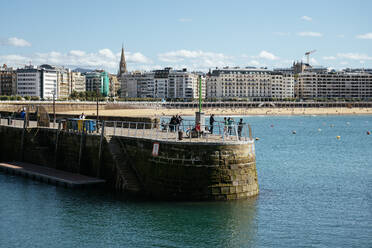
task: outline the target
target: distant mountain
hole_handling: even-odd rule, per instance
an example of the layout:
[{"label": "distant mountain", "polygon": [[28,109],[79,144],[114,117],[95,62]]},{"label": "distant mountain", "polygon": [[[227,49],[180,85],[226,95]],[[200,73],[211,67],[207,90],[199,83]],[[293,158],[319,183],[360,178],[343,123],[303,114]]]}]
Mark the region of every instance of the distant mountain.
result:
[{"label": "distant mountain", "polygon": [[83,73],[91,72],[94,70],[88,69],[80,68],[76,68],[72,71],[74,72],[78,72]]}]

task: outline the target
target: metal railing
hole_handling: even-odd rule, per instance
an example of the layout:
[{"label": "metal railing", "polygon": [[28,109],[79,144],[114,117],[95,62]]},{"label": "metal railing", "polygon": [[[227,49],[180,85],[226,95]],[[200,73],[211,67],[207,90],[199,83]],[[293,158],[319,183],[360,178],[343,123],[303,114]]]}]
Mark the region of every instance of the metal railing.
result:
[{"label": "metal railing", "polygon": [[[165,141],[186,142],[201,142],[224,143],[253,143],[251,127],[246,123],[235,123],[228,125],[222,122],[215,122],[213,126],[209,125],[200,125],[200,128],[196,128],[194,121],[183,120],[180,124],[174,125],[164,122],[159,125],[158,123],[139,122],[117,121],[101,121],[97,124],[98,128],[91,134],[95,135],[104,133],[106,135],[132,137]],[[24,128],[24,119],[11,117],[3,118],[0,117],[0,125],[7,126],[11,126],[20,128]],[[49,128],[53,128],[63,130],[67,132],[73,132],[77,133],[82,131],[76,130],[71,130],[63,129],[61,124],[58,124],[53,127],[52,121]],[[28,127],[37,127],[37,121],[29,121]]]},{"label": "metal railing", "polygon": [[103,125],[105,125],[104,131],[106,135],[123,136],[130,137],[147,138],[157,140],[175,141],[184,142],[211,142],[222,143],[227,142],[232,143],[253,142],[251,128],[249,124],[245,123],[237,123],[226,125],[221,122],[215,122],[213,126],[207,125],[201,125],[197,129],[193,121],[183,121],[179,124],[171,124],[163,122],[159,125],[154,123],[138,122],[112,121],[105,121]]}]

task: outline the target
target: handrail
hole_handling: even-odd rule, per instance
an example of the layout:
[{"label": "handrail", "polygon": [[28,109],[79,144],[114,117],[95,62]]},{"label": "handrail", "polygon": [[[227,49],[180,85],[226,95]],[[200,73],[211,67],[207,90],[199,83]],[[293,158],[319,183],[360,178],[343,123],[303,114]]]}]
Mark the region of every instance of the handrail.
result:
[{"label": "handrail", "polygon": [[[215,122],[213,126],[209,125],[200,125],[200,131],[196,131],[194,122],[190,121],[184,121],[177,125],[172,125],[168,123],[163,123],[159,125],[155,123],[145,122],[117,121],[107,121],[103,122],[98,122],[98,134],[100,135],[103,129],[105,135],[132,137],[156,140],[164,141],[185,142],[216,143],[250,143],[254,142],[251,133],[251,128],[249,124],[245,123],[241,124],[237,123],[226,125],[222,122]],[[24,119],[20,118],[15,118],[9,117],[5,119],[0,117],[0,125],[23,128]],[[29,121],[29,127],[37,127],[36,121]],[[88,132],[85,130],[69,130],[65,129],[66,132]],[[62,124],[55,127],[51,124],[49,128],[62,129]],[[103,124],[105,128],[101,128]],[[92,134],[96,135],[97,133]]]}]

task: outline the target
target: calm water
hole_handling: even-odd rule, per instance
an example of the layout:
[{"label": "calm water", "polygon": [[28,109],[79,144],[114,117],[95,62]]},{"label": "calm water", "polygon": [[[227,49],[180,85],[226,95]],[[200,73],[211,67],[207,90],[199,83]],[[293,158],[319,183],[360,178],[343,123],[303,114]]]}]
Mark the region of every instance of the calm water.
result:
[{"label": "calm water", "polygon": [[[372,117],[364,116],[351,116],[341,117],[246,117],[247,121],[252,124],[254,136],[261,138],[256,143],[257,161],[260,189],[260,195],[253,199],[230,202],[155,202],[140,200],[128,199],[104,192],[90,191],[78,191],[60,188],[10,175],[0,174],[0,247],[372,247],[372,135],[366,135],[367,130],[372,131]],[[292,130],[296,130],[297,134],[292,134]],[[335,139],[339,135],[341,140]]]}]

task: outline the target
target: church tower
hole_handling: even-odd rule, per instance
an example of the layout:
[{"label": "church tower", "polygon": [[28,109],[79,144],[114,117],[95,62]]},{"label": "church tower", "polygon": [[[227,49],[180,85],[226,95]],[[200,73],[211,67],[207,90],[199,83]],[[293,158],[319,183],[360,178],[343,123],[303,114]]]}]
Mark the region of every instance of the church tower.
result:
[{"label": "church tower", "polygon": [[127,68],[125,58],[123,45],[122,47],[121,58],[119,66],[118,77],[119,77],[123,74],[127,72]]}]

